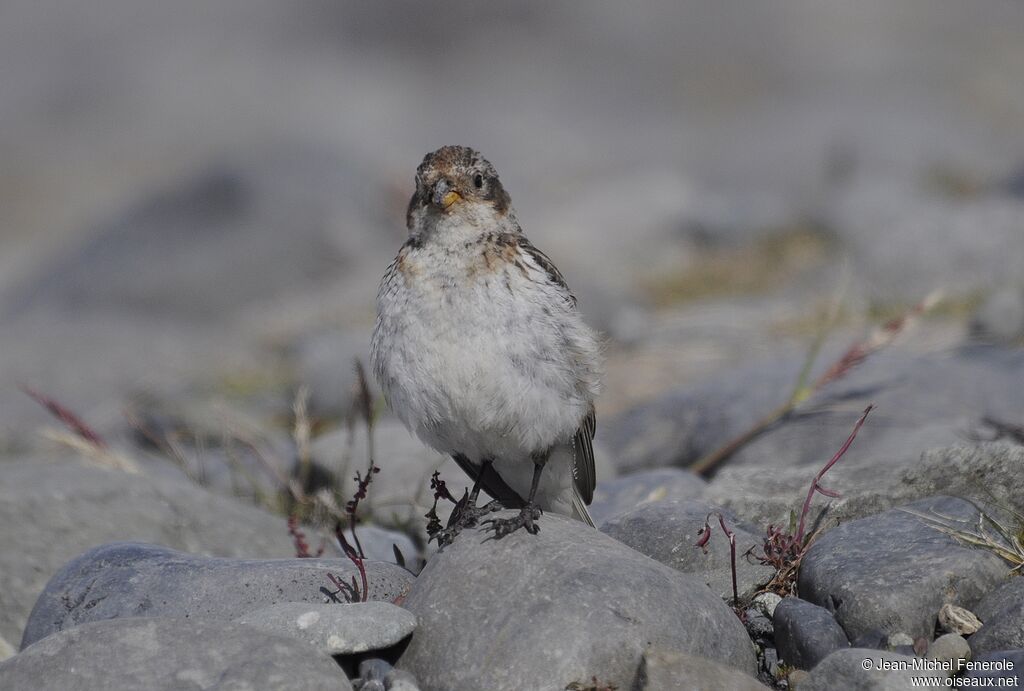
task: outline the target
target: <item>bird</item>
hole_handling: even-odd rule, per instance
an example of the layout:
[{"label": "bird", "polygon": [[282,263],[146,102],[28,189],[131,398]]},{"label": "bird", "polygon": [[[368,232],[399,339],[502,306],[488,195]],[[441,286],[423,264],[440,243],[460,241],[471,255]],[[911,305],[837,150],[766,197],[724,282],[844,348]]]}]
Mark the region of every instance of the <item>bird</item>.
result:
[{"label": "bird", "polygon": [[[526,238],[494,166],[473,148],[449,145],[427,154],[416,170],[415,189],[405,213],[408,236],[382,278],[377,295],[377,317],[371,341],[371,367],[393,413],[425,444],[450,457],[473,479],[473,490],[460,501],[439,543],[450,542],[462,528],[475,526],[483,515],[504,508],[521,510],[515,517],[483,521],[497,540],[522,528],[535,535],[543,511],[567,515],[594,526],[586,507],[591,502],[596,482],[593,445],[596,423],[594,402],[601,389],[603,344],[597,332],[585,323],[574,296],[553,261]],[[495,499],[482,507],[476,506],[480,489]]]}]

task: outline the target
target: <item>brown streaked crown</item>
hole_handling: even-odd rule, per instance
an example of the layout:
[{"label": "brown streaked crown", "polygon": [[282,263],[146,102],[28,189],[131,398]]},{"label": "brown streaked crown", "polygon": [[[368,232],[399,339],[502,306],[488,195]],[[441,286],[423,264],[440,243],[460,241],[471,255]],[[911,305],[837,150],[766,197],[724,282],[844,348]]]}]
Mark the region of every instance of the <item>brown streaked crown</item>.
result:
[{"label": "brown streaked crown", "polygon": [[483,203],[491,206],[500,214],[505,214],[510,206],[510,197],[503,187],[494,166],[478,152],[468,147],[456,146],[445,146],[426,155],[416,171],[416,190],[410,201],[407,218],[410,224],[412,213],[418,207],[431,208],[434,191],[439,183],[445,184],[467,202]]}]

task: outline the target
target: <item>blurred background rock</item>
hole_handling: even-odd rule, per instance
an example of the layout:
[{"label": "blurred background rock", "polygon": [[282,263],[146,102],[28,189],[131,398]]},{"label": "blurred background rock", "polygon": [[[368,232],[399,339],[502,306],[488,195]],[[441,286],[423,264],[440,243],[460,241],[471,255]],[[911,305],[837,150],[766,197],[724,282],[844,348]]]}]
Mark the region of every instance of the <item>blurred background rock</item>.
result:
[{"label": "blurred background rock", "polygon": [[[108,435],[127,434],[123,408],[157,400],[166,419],[185,419],[211,400],[247,417],[274,444],[287,444],[294,391],[306,383],[317,421],[341,421],[351,395],[353,358],[366,356],[378,279],[404,238],[404,207],[422,154],[448,143],[475,146],[494,162],[513,195],[524,229],[560,266],[586,314],[609,338],[608,390],[598,406],[601,421],[746,362],[785,354],[796,369],[822,311],[841,293],[843,306],[832,349],[939,288],[946,301],[902,347],[916,351],[943,350],[970,336],[1018,344],[1023,330],[1017,308],[1024,266],[1024,6],[1015,0],[953,1],[772,2],[515,3],[281,0],[97,0],[87,3],[10,0],[0,8],[0,449],[17,456],[37,444],[31,431],[46,418],[15,386],[22,381],[67,403]],[[203,412],[213,438],[222,419]]]}]

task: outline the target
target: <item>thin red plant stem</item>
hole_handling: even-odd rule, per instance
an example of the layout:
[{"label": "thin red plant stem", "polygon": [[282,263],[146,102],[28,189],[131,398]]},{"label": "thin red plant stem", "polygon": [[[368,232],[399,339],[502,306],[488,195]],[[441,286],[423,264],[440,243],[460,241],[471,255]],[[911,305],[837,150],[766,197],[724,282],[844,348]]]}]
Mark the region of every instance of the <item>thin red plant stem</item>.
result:
[{"label": "thin red plant stem", "polygon": [[730,545],[731,570],[733,594],[733,602],[734,606],[738,607],[739,603],[737,579],[736,556],[736,537],[734,532],[727,527],[723,515],[719,513],[719,521],[722,529],[729,539]]},{"label": "thin red plant stem", "polygon": [[799,524],[795,538],[797,546],[803,544],[806,517],[809,512],[811,502],[816,490],[828,496],[838,496],[835,492],[822,488],[819,483],[822,478],[843,456],[851,446],[859,430],[874,407],[873,403],[867,407],[856,423],[852,431],[843,445],[823,467],[817,473],[808,490],[801,512]]},{"label": "thin red plant stem", "polygon": [[77,415],[68,408],[52,398],[43,394],[24,384],[19,384],[19,389],[42,406],[52,415],[78,436],[100,449],[107,449],[108,446],[102,437],[98,434]]}]

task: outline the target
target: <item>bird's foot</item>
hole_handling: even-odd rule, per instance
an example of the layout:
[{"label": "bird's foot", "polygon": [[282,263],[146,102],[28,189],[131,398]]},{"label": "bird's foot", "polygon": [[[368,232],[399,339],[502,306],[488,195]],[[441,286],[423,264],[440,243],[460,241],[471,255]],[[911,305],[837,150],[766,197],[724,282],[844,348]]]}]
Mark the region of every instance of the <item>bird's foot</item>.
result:
[{"label": "bird's foot", "polygon": [[475,527],[479,524],[481,518],[491,513],[502,510],[504,508],[496,499],[482,506],[470,504],[468,495],[464,495],[454,508],[445,528],[437,530],[429,535],[428,542],[436,539],[440,548],[452,543],[457,535],[464,529]]},{"label": "bird's foot", "polygon": [[516,517],[505,519],[491,519],[484,521],[484,525],[493,532],[493,539],[500,539],[512,533],[521,528],[525,528],[531,535],[539,533],[539,527],[533,522],[540,518],[542,512],[537,506],[527,503]]}]

